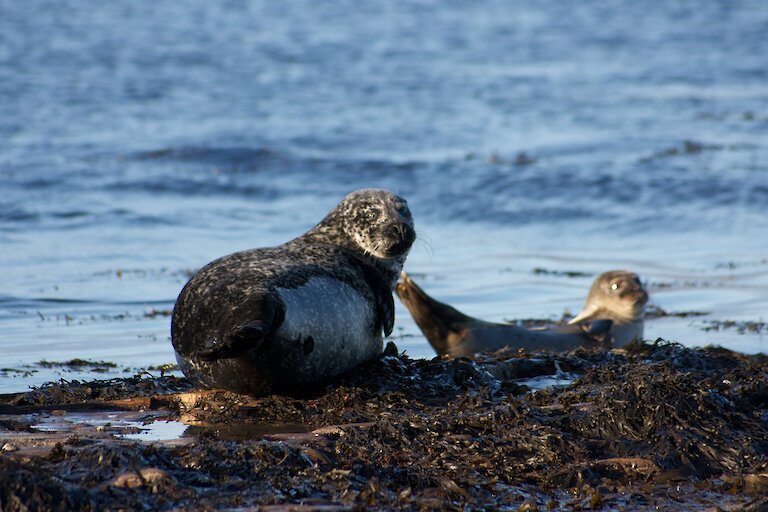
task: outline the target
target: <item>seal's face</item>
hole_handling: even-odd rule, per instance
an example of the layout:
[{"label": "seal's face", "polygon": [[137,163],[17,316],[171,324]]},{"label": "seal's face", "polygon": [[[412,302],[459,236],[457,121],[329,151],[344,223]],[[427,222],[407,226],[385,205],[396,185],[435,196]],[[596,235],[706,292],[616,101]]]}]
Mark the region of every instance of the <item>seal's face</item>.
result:
[{"label": "seal's face", "polygon": [[628,318],[637,318],[641,316],[648,301],[649,297],[647,292],[644,288],[637,274],[624,271],[611,271],[600,276],[599,280],[599,284],[606,296],[610,298],[607,303],[611,305],[616,312]]},{"label": "seal's face", "polygon": [[399,259],[406,256],[416,237],[412,216],[406,201],[402,198],[387,191],[375,189],[364,189],[348,195],[337,207],[340,211],[344,231],[365,254],[384,259]]},{"label": "seal's face", "polygon": [[616,270],[603,273],[596,279],[591,288],[584,309],[569,323],[576,323],[582,321],[601,318],[607,318],[622,322],[632,322],[642,319],[649,297],[636,273],[620,270]]}]

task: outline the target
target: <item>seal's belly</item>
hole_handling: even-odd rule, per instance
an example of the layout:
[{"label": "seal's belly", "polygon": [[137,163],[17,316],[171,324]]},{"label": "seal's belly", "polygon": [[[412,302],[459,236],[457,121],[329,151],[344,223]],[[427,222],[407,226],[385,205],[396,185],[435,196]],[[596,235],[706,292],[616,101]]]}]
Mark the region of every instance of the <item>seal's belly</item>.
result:
[{"label": "seal's belly", "polygon": [[281,365],[284,371],[300,381],[308,382],[330,378],[373,358],[381,353],[383,344],[382,333],[377,326],[376,309],[369,299],[347,284],[328,277],[314,277],[298,288],[275,288],[285,306],[285,320],[276,333],[276,342],[284,356]]}]

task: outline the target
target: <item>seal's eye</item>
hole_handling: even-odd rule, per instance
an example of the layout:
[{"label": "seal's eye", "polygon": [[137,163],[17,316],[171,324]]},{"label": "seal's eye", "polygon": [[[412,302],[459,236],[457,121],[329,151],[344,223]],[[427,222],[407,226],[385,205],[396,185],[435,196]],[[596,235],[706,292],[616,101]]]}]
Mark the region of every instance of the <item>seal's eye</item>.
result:
[{"label": "seal's eye", "polygon": [[616,282],[613,282],[610,287],[611,291],[616,291],[620,288],[620,284]]},{"label": "seal's eye", "polygon": [[363,216],[365,220],[374,220],[378,218],[379,216],[380,211],[376,208],[371,208],[363,212]]}]

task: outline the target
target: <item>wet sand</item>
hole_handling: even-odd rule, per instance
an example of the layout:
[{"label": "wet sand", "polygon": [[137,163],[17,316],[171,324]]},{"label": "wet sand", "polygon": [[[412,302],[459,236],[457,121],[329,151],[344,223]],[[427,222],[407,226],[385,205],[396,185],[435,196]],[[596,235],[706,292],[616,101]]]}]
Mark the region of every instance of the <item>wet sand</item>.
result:
[{"label": "wet sand", "polygon": [[[768,356],[746,355],[717,348],[689,349],[676,344],[659,342],[608,353],[577,351],[565,355],[504,353],[454,361],[409,359],[390,345],[384,358],[309,396],[255,398],[226,392],[195,390],[185,378],[144,374],[128,378],[51,384],[26,392],[0,396],[0,501],[2,510],[31,509],[111,510],[236,509],[240,510],[477,509],[548,510],[594,509],[765,510],[768,497]],[[530,387],[555,378],[562,384],[534,390]]]}]

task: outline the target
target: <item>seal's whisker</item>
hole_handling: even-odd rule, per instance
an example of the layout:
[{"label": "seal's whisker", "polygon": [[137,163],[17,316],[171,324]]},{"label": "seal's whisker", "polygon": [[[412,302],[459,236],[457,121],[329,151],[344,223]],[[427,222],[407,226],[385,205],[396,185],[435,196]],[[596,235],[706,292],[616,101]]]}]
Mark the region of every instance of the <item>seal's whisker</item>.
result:
[{"label": "seal's whisker", "polygon": [[428,235],[417,232],[416,241],[425,247],[428,251],[430,258],[434,256],[434,249],[432,245],[432,239]]}]

